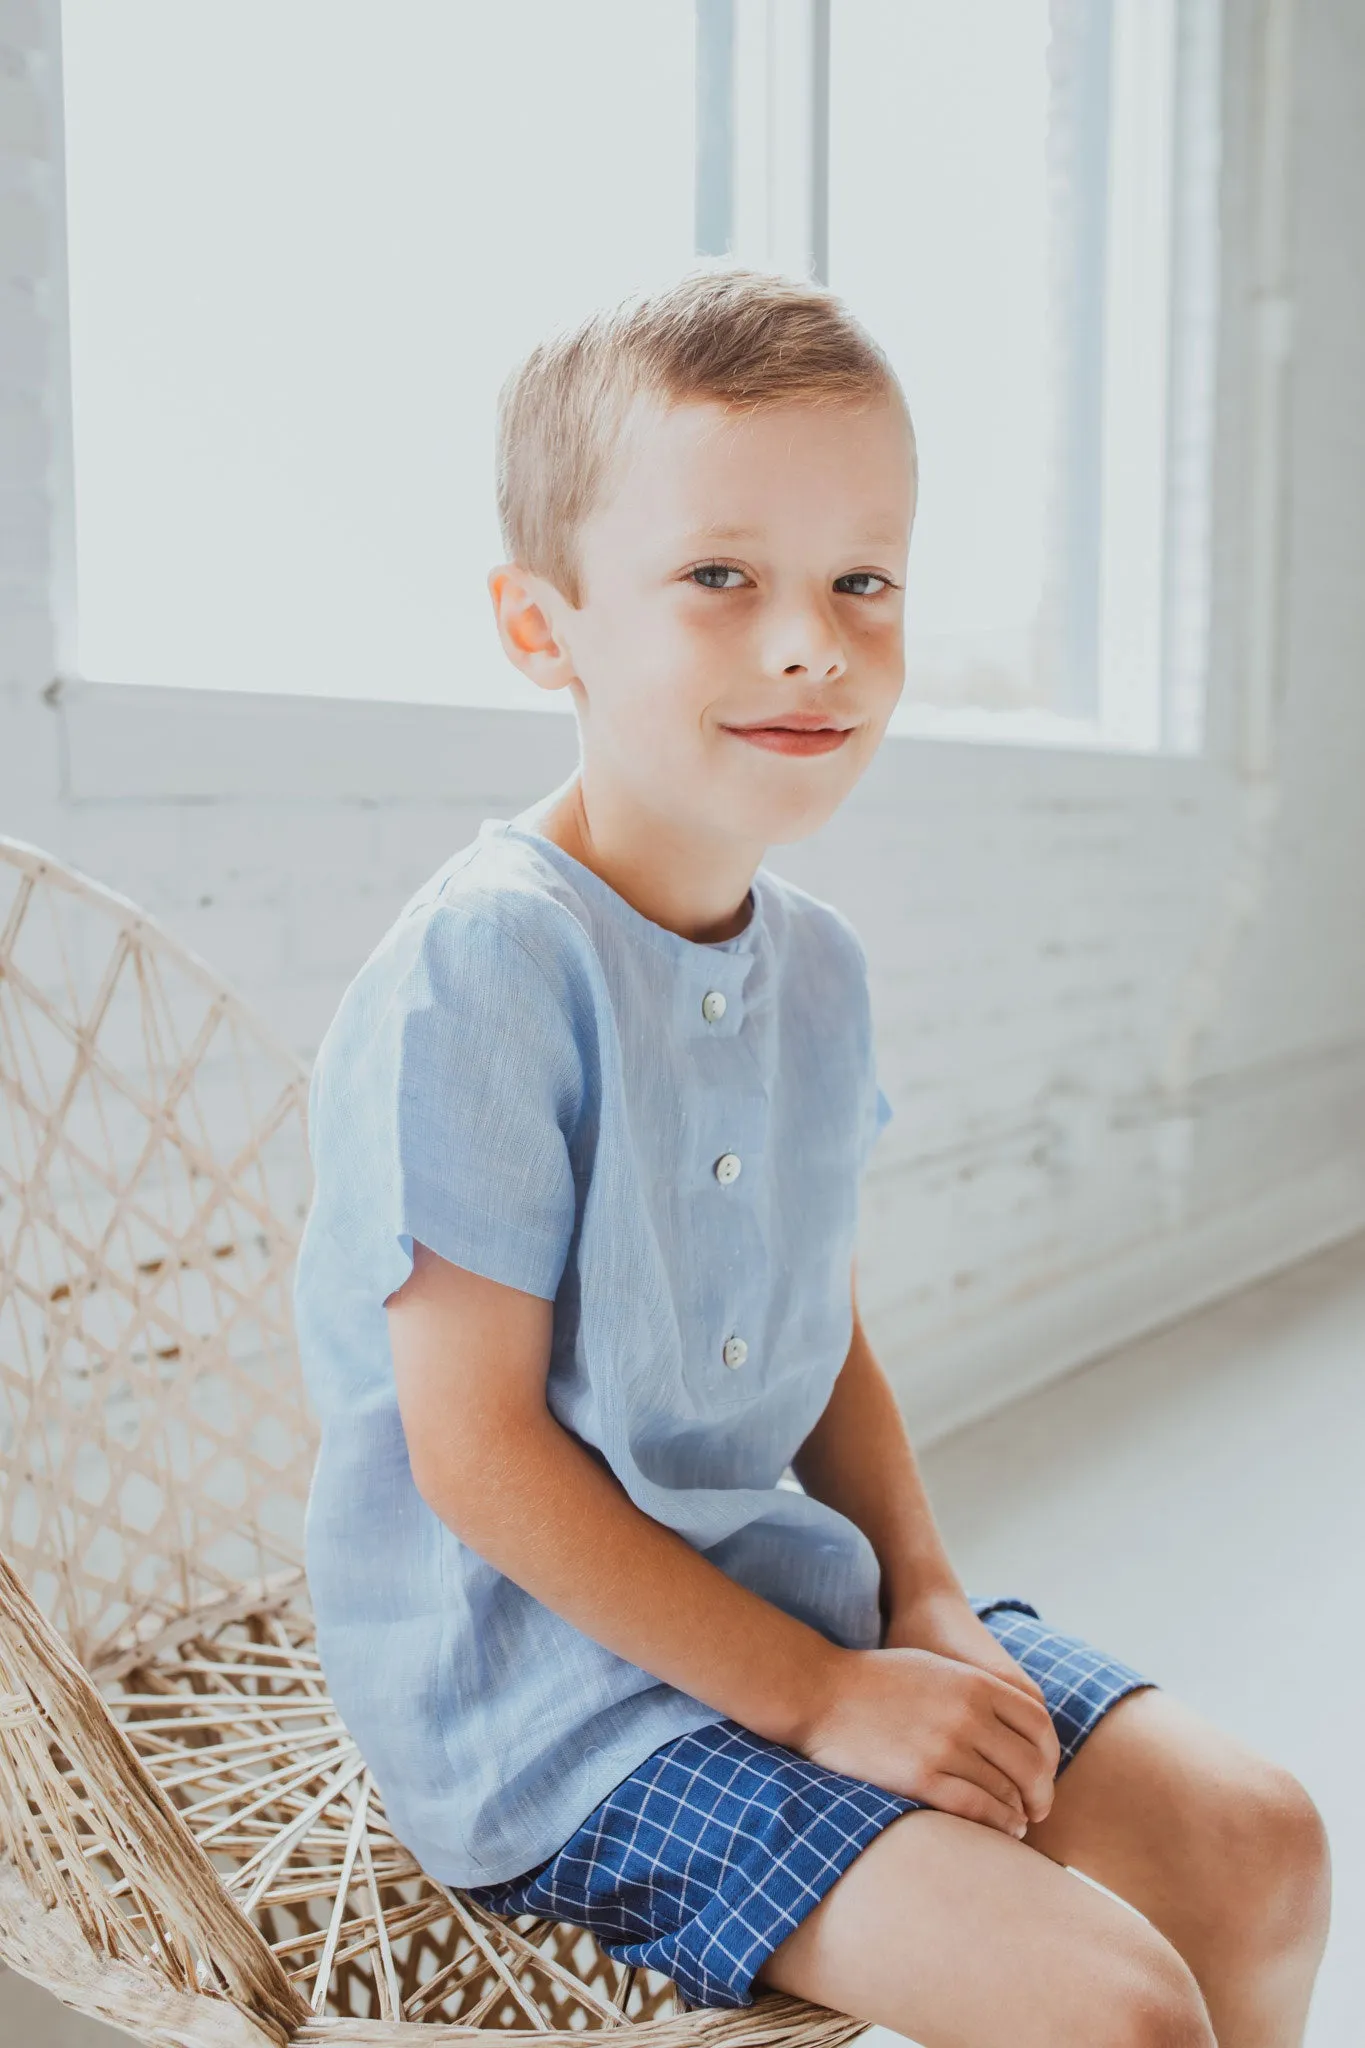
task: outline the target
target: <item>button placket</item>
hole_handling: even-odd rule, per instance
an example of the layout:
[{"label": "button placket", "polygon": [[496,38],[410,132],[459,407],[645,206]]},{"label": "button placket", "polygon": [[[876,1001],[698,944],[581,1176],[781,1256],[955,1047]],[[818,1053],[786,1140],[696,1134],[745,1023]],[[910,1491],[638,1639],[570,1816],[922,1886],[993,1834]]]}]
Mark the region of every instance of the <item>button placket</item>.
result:
[{"label": "button placket", "polygon": [[721,1045],[740,1035],[744,1027],[747,1008],[745,994],[753,964],[749,959],[721,954],[715,960],[688,964],[688,970],[678,975],[674,998],[674,1016],[680,1036],[701,1044]]},{"label": "button placket", "polygon": [[[696,978],[677,1013],[681,1032],[692,1042],[701,1097],[708,1110],[697,1118],[687,1176],[704,1211],[724,1193],[731,1208],[699,1214],[698,1227],[728,1258],[741,1259],[741,1247],[754,1248],[756,1224],[744,1189],[735,1187],[743,1174],[746,1184],[757,1174],[753,1195],[761,1194],[762,1164],[767,1132],[768,1100],[761,1069],[760,1050],[749,1030],[749,979],[754,962],[722,956],[707,966],[706,979]],[[752,1382],[758,1367],[748,1339],[722,1320],[711,1339],[710,1363],[697,1369],[703,1374],[700,1399],[719,1399],[726,1408],[750,1401],[762,1382]],[[731,1298],[719,1309],[743,1321],[749,1290],[742,1285],[737,1295],[727,1284],[722,1292]]]}]

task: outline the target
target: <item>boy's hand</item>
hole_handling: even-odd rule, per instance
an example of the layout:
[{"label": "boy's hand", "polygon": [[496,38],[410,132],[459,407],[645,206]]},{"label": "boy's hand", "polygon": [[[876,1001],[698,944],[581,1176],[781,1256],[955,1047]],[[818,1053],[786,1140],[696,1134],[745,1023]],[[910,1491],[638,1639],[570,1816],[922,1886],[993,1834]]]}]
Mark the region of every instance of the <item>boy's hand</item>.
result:
[{"label": "boy's hand", "polygon": [[1050,1811],[1059,1746],[1051,1719],[1030,1681],[1017,1685],[978,1664],[928,1648],[895,1646],[872,1651],[844,1651],[834,1693],[801,1747],[815,1761],[938,1808],[1018,1836]]},{"label": "boy's hand", "polygon": [[[885,1633],[885,1647],[921,1648],[956,1659],[997,1676],[1029,1695],[1046,1709],[1045,1696],[1036,1682],[1000,1643],[962,1594],[943,1587],[926,1593],[893,1612]],[[1028,1812],[1032,1822],[1044,1818],[1052,1803],[1052,1785],[1060,1759],[1060,1746],[1049,1714],[1045,1753],[1049,1780],[1046,1803],[1041,1810]]]},{"label": "boy's hand", "polygon": [[946,1589],[923,1594],[914,1602],[896,1609],[887,1625],[882,1647],[925,1648],[986,1670],[1015,1685],[1045,1706],[1044,1693],[1034,1680],[1004,1648],[963,1596]]}]

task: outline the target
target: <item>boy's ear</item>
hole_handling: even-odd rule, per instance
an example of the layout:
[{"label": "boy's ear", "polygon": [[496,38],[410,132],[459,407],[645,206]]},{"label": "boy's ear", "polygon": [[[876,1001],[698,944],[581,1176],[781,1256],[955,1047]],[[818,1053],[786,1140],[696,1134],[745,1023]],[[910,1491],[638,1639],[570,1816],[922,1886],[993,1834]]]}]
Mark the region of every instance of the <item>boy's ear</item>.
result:
[{"label": "boy's ear", "polygon": [[551,690],[566,687],[574,677],[573,663],[556,636],[549,614],[551,607],[557,609],[557,593],[539,577],[534,576],[513,562],[496,566],[489,572],[488,583],[502,646],[509,659],[536,685]]}]

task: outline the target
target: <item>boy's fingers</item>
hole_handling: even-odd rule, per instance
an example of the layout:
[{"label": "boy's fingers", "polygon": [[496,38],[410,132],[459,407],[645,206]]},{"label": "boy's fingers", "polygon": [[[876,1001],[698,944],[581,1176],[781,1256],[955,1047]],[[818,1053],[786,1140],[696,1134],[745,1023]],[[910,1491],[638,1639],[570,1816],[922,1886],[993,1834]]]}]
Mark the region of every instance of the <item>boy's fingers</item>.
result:
[{"label": "boy's fingers", "polygon": [[960,1817],[994,1827],[1004,1833],[1019,1839],[1026,1824],[1025,1818],[1017,1806],[994,1797],[973,1780],[946,1775],[936,1783],[930,1804]]},{"label": "boy's fingers", "polygon": [[1001,1680],[993,1696],[992,1703],[997,1718],[1040,1753],[1054,1776],[1060,1760],[1060,1743],[1048,1709],[1022,1690]]},{"label": "boy's fingers", "polygon": [[1046,1710],[1046,1699],[1041,1687],[1020,1665],[1010,1672],[1002,1672],[1002,1676],[1019,1690],[1033,1697]]},{"label": "boy's fingers", "polygon": [[1041,1818],[1040,1803],[1050,1797],[1055,1771],[1050,1769],[1037,1744],[997,1721],[988,1725],[977,1745],[979,1751],[1018,1786],[1028,1806],[1031,1818]]},{"label": "boy's fingers", "polygon": [[973,1776],[983,1789],[1002,1804],[1009,1806],[1015,1811],[1016,1819],[1026,1818],[1026,1811],[1020,1789],[1015,1781],[979,1748],[974,1755],[972,1766]]}]

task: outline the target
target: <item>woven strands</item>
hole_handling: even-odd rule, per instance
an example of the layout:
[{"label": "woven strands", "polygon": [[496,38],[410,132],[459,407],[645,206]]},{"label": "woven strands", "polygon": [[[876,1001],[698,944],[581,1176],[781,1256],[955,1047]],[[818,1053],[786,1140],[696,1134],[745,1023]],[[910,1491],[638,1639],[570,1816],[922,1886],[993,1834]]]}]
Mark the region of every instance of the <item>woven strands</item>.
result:
[{"label": "woven strands", "polygon": [[668,1979],[614,1963],[585,1929],[527,1917],[503,1922],[425,1874],[387,1827],[381,1799],[321,1680],[302,1570],[302,1522],[315,1439],[291,1332],[291,1268],[309,1193],[305,1072],[213,974],[128,902],[19,841],[0,841],[0,1957],[79,2009],[148,2040],[191,2048],[454,2041],[497,2031],[548,2040],[625,2027],[663,2048],[706,2039],[838,2048],[864,2030],[860,2022],[768,1992],[744,2010],[688,2010]]}]

